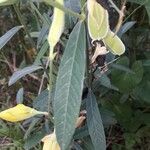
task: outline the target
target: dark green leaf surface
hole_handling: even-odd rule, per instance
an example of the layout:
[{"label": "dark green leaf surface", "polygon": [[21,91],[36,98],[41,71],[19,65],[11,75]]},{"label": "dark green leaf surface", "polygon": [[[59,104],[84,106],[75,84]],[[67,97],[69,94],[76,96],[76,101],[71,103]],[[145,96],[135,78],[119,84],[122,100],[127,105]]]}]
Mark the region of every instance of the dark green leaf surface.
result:
[{"label": "dark green leaf surface", "polygon": [[40,131],[36,133],[35,133],[29,137],[28,138],[25,142],[24,149],[27,150],[31,149],[32,148],[37,145],[46,134],[47,133],[43,130],[41,131]]},{"label": "dark green leaf surface", "polygon": [[42,62],[40,61],[46,52],[48,50],[49,46],[48,42],[46,41],[42,46],[36,57],[35,61],[34,62],[35,66],[36,64],[40,64]]},{"label": "dark green leaf surface", "polygon": [[104,129],[101,117],[98,106],[96,100],[96,99],[92,91],[90,89],[88,94],[86,106],[87,112],[87,123],[90,136],[95,149],[96,150],[106,150],[106,143]]},{"label": "dark green leaf surface", "polygon": [[[136,85],[139,84],[142,79],[143,75],[143,70],[142,63],[141,61],[137,61],[132,65],[131,70],[135,73],[133,74],[132,74],[128,72],[125,73],[119,70],[116,70],[112,71],[112,81],[113,85],[114,85],[119,88],[120,91],[124,93],[128,93],[129,92],[134,88],[135,88]],[[129,60],[125,57],[123,57],[119,62],[118,60],[118,64],[127,66],[128,68]]]},{"label": "dark green leaf surface", "polygon": [[128,0],[128,1],[139,4],[140,5],[144,5],[147,11],[148,17],[149,15],[149,21],[150,19],[150,1],[148,0]]},{"label": "dark green leaf surface", "polygon": [[79,113],[81,102],[81,98],[83,85],[85,69],[85,51],[86,47],[85,36],[85,30],[84,25],[80,21],[75,27],[70,35],[69,40],[66,47],[60,66],[57,79],[54,100],[54,115],[56,131],[57,138],[62,150],[65,150],[68,146],[75,130],[75,124]]}]

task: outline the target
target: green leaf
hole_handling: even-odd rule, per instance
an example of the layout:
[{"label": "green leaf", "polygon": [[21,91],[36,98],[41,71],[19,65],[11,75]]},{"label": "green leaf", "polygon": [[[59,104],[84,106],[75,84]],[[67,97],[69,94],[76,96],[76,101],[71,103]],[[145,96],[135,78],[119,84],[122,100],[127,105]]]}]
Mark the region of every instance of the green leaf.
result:
[{"label": "green leaf", "polygon": [[[73,11],[77,13],[80,13],[81,11],[81,5],[79,0],[66,0],[65,3],[65,7],[68,8]],[[70,15],[71,14],[66,14],[65,19],[65,26],[71,29],[73,28],[77,21],[77,18]]]},{"label": "green leaf", "polygon": [[8,31],[7,30],[7,34],[6,32],[1,38],[0,36],[0,49],[2,49],[6,44],[14,35],[15,34],[24,26],[17,26],[13,28]]},{"label": "green leaf", "polygon": [[150,59],[145,60],[143,62],[143,66],[148,67],[150,66]]},{"label": "green leaf", "polygon": [[90,137],[88,136],[89,137],[85,137],[83,140],[83,149],[86,150],[94,150],[94,146],[93,145]]},{"label": "green leaf", "polygon": [[17,93],[16,99],[17,103],[17,104],[22,103],[23,103],[23,99],[24,89],[22,88],[20,88]]},{"label": "green leaf", "polygon": [[118,91],[118,88],[112,85],[109,78],[106,74],[102,74],[102,76],[98,79],[100,82],[100,84],[110,89],[112,89]]},{"label": "green leaf", "polygon": [[41,92],[39,96],[38,94],[38,96],[33,102],[33,104],[34,108],[40,111],[47,111],[48,109],[48,100],[47,102],[48,98],[49,92],[48,90],[45,90]]},{"label": "green leaf", "polygon": [[46,41],[42,46],[39,52],[38,51],[38,55],[37,55],[35,60],[34,63],[35,64],[40,64],[41,62],[40,61],[46,52],[48,50],[49,46],[48,42]]},{"label": "green leaf", "polygon": [[138,99],[141,101],[142,100],[148,103],[150,103],[150,82],[146,80],[146,81],[141,80],[143,81],[143,82],[133,90],[133,95]]},{"label": "green leaf", "polygon": [[[33,104],[34,108],[40,111],[48,111],[48,102],[49,92],[47,89],[43,91],[39,94],[41,95],[37,95],[39,96],[33,101]],[[54,98],[54,89],[55,91],[54,87],[51,91],[50,97],[51,96],[50,100],[51,106]]]},{"label": "green leaf", "polygon": [[133,27],[136,22],[137,21],[128,21],[130,22],[126,22],[125,25],[124,23],[117,34],[119,37],[123,37],[121,36],[129,30],[129,29]]},{"label": "green leaf", "polygon": [[[140,83],[142,79],[143,75],[143,70],[142,63],[141,61],[137,61],[132,65],[131,70],[135,73],[133,74],[132,74],[128,72],[125,73],[119,70],[113,70],[112,73],[112,83],[117,87],[118,87],[121,92],[126,93],[130,92],[132,89],[136,87],[136,85]],[[126,65],[128,68],[129,60],[125,57],[122,58],[123,61],[121,63],[121,61],[116,64],[122,65]]]},{"label": "green leaf", "polygon": [[26,75],[31,73],[37,70],[42,69],[42,67],[41,66],[33,65],[32,66],[26,67],[22,69],[15,72],[14,72],[9,81],[9,86],[10,86],[16,82],[18,80]]},{"label": "green leaf", "polygon": [[116,69],[124,71],[128,73],[134,74],[134,72],[128,67],[122,65],[116,64],[115,63],[111,65],[111,67]]},{"label": "green leaf", "polygon": [[74,140],[79,139],[81,139],[88,136],[89,134],[88,130],[87,125],[84,126],[80,128],[77,128],[74,135]]},{"label": "green leaf", "polygon": [[89,91],[86,104],[87,116],[87,123],[90,136],[95,149],[95,150],[99,149],[102,150],[106,150],[106,143],[104,129],[101,117],[98,106],[96,100],[96,99],[92,91],[90,89]]},{"label": "green leaf", "polygon": [[37,132],[30,136],[30,138],[29,136],[25,142],[24,147],[25,150],[28,150],[32,148],[37,145],[46,134],[47,133],[43,130],[38,132]]},{"label": "green leaf", "polygon": [[79,113],[81,102],[81,98],[83,85],[85,69],[85,51],[86,47],[85,36],[86,38],[84,25],[80,22],[77,23],[77,24],[70,35],[69,40],[66,47],[60,66],[57,79],[54,100],[54,117],[56,130],[56,134],[58,142],[60,145],[62,150],[65,150],[68,146],[71,140],[73,134],[75,130],[75,124]]}]

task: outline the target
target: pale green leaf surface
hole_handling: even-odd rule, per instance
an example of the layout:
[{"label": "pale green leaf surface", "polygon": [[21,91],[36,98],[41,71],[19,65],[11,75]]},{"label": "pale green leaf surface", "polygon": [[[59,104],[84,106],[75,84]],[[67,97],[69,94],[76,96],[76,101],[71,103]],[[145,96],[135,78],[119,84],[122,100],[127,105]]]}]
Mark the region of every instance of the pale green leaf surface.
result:
[{"label": "pale green leaf surface", "polygon": [[65,150],[68,146],[75,130],[75,124],[79,113],[81,102],[81,98],[83,85],[85,69],[85,51],[86,47],[85,36],[85,29],[84,25],[80,21],[74,28],[70,36],[60,65],[56,84],[56,87],[54,99],[54,115],[56,134],[58,142],[60,145],[62,150]]},{"label": "pale green leaf surface", "polygon": [[93,10],[91,16],[92,14],[92,16],[95,20],[97,24],[97,26],[101,26],[101,25],[103,21],[105,16],[104,15],[104,9],[99,3],[95,2],[93,6]]},{"label": "pale green leaf surface", "polygon": [[89,7],[88,22],[88,26],[90,37],[94,40],[99,40],[103,38],[107,35],[109,27],[108,16],[108,14],[107,10],[106,10],[99,4],[98,3],[94,3],[93,7],[94,8],[90,10],[90,5]]},{"label": "pale green leaf surface", "polygon": [[104,39],[105,40],[103,40],[105,44],[106,44],[113,54],[118,55],[122,55],[125,51],[125,47],[123,43],[117,35],[114,36],[114,33],[111,31],[109,31],[107,35]]}]

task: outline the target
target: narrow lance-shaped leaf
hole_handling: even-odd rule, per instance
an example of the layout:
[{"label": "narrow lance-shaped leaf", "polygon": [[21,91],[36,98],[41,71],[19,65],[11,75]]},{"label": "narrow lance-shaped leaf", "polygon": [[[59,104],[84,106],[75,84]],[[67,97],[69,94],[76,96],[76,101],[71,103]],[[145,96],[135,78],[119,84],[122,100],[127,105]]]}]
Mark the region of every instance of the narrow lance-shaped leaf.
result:
[{"label": "narrow lance-shaped leaf", "polygon": [[33,65],[32,66],[26,67],[21,70],[19,70],[15,72],[14,72],[9,81],[9,86],[11,86],[13,84],[18,80],[26,75],[31,73],[39,69],[43,69],[42,68],[41,66]]},{"label": "narrow lance-shaped leaf", "polygon": [[61,148],[61,150],[66,150],[70,142],[76,127],[76,120],[78,116],[80,108],[81,103],[81,99],[83,84],[85,69],[85,51],[86,47],[85,36],[85,29],[84,24],[81,23],[83,22],[78,22],[71,33],[61,62],[58,74],[54,99],[54,112],[55,126],[57,139],[59,144]]},{"label": "narrow lance-shaped leaf", "polygon": [[17,26],[11,29],[1,37],[0,38],[0,49],[4,48],[3,47],[4,45],[5,47],[5,45],[14,35],[15,34],[24,26]]},{"label": "narrow lance-shaped leaf", "polygon": [[87,123],[90,136],[95,149],[96,150],[106,150],[106,143],[104,129],[101,117],[98,106],[96,100],[96,99],[92,91],[89,88],[89,91],[86,104],[87,114]]}]

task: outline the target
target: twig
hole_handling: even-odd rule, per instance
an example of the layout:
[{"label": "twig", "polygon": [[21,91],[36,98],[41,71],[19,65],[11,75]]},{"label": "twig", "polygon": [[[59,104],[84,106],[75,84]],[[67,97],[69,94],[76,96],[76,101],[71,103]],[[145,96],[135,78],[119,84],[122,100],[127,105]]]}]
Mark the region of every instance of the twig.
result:
[{"label": "twig", "polygon": [[137,10],[141,8],[144,4],[143,4],[139,6],[131,12],[129,16],[127,16],[127,19],[126,17],[124,21],[123,22],[123,23],[127,21]]},{"label": "twig", "polygon": [[126,5],[125,7],[126,1],[127,0],[124,0],[124,1],[119,14],[119,19],[115,29],[114,37],[116,35],[120,28],[123,22],[123,18],[124,20]]},{"label": "twig", "polygon": [[49,62],[51,61],[47,60],[45,69],[44,73],[42,77],[41,83],[39,88],[38,95],[41,93],[44,81],[44,80],[46,76],[46,69],[48,68],[49,64]]}]

